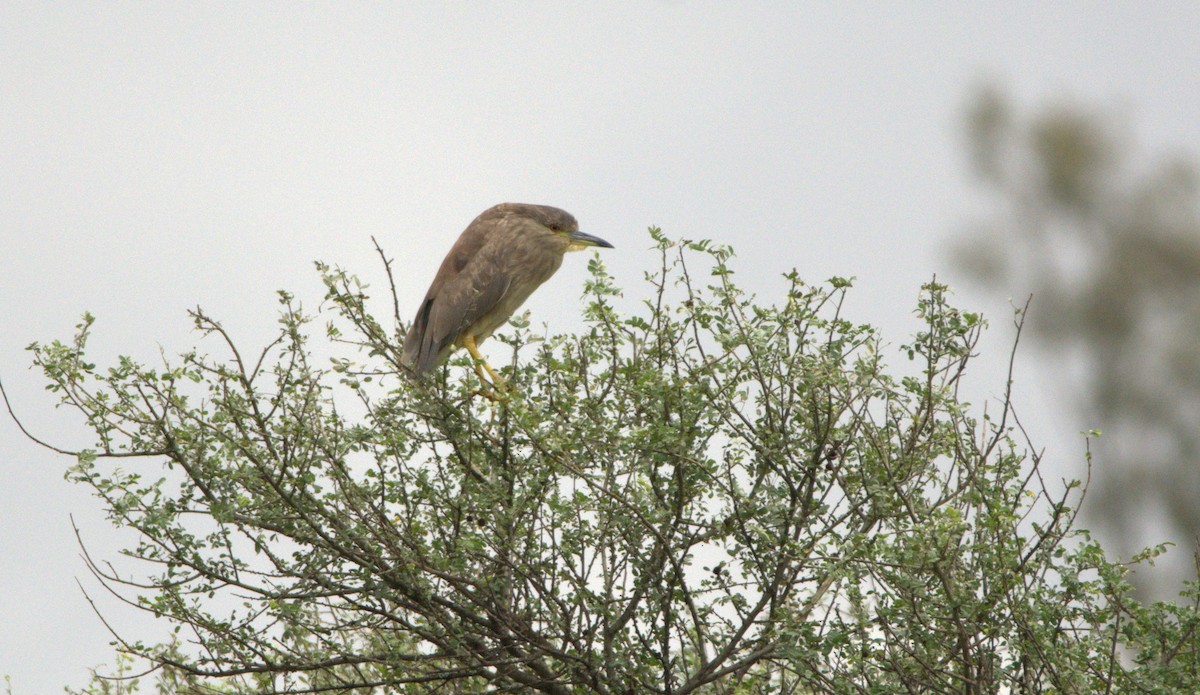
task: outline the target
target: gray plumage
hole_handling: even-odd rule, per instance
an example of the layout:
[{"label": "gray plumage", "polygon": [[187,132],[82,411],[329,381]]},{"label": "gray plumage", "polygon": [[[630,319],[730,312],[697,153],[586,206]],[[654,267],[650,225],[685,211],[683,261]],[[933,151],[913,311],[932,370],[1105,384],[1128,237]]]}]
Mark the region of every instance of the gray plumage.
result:
[{"label": "gray plumage", "polygon": [[[579,232],[575,218],[563,210],[547,206],[512,203],[504,203],[485,210],[462,233],[440,266],[405,338],[402,361],[417,377],[423,375],[442,363],[457,346],[466,347],[476,359],[481,359],[474,348],[505,323],[527,298],[559,268],[566,252],[591,246],[612,247],[607,241]],[[497,375],[485,364],[494,381]]]}]

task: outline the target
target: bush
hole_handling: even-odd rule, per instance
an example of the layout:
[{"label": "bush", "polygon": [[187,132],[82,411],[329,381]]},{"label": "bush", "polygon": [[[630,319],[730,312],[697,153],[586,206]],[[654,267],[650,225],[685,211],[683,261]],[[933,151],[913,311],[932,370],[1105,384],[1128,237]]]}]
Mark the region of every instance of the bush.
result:
[{"label": "bush", "polygon": [[[843,316],[847,280],[809,287],[792,272],[778,304],[762,304],[736,287],[729,249],[706,242],[674,242],[651,229],[662,265],[646,275],[650,299],[629,314],[616,310],[617,289],[597,257],[589,262],[583,333],[540,338],[519,317],[506,337],[517,394],[499,404],[472,397],[475,377],[461,356],[428,382],[411,382],[398,366],[403,322],[372,316],[363,284],[341,270],[319,266],[328,289],[325,306],[312,316],[284,293],[278,338],[250,356],[210,317],[197,309],[194,322],[221,356],[191,352],[156,369],[125,359],[101,372],[84,357],[90,316],[72,342],[31,346],[54,391],[83,414],[98,436],[96,449],[80,452],[68,476],[97,490],[116,525],[136,529],[141,541],[127,552],[145,564],[144,577],[122,577],[96,561],[90,567],[105,585],[174,626],[176,639],[162,645],[121,637],[118,650],[161,667],[159,692],[406,692],[683,693],[1195,691],[1200,684],[1195,585],[1179,605],[1141,606],[1128,597],[1124,574],[1074,522],[1081,485],[1048,486],[1007,399],[982,410],[959,400],[958,390],[984,322],[952,307],[942,284],[926,284],[916,306],[923,327],[899,354],[908,375],[889,373],[878,333]],[[327,320],[322,341],[310,338],[319,316]]]}]

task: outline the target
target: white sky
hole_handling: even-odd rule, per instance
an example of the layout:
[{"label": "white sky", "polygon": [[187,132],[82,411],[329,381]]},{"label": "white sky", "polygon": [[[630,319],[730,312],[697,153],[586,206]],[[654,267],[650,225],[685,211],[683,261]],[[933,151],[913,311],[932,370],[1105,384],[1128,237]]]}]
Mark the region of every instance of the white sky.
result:
[{"label": "white sky", "polygon": [[[83,310],[97,314],[92,354],[102,365],[123,353],[147,360],[194,345],[184,310],[199,304],[252,345],[274,328],[275,290],[287,288],[314,306],[322,297],[311,262],[319,258],[379,278],[369,236],[376,235],[402,267],[400,293],[414,308],[451,241],[480,210],[500,201],[549,203],[573,211],[583,228],[617,245],[604,259],[633,296],[652,261],[645,227],[660,224],[669,235],[712,238],[736,246],[742,282],[767,294],[793,265],[813,282],[837,275],[858,277],[850,308],[853,319],[878,323],[896,343],[916,326],[910,311],[919,285],[933,274],[960,284],[941,249],[981,207],[969,183],[959,119],[972,85],[993,78],[1026,106],[1067,98],[1106,108],[1129,123],[1146,151],[1162,154],[1180,147],[1195,159],[1200,136],[1200,3],[622,3],[370,4],[58,3],[0,2],[0,373],[21,416],[33,432],[69,447],[91,443],[75,414],[55,410],[23,348],[32,341],[68,337]],[[122,539],[104,519],[99,502],[61,477],[70,462],[31,445],[6,418],[0,422],[0,664],[17,695],[53,692],[86,682],[87,667],[113,662],[109,638],[75,583],[99,593],[78,555],[68,515],[73,515],[97,557],[113,557]],[[574,326],[584,258],[570,257],[557,277],[526,304],[536,321],[560,332]],[[1000,370],[1007,339],[1005,306],[964,291],[959,300],[996,318],[983,368]],[[1062,459],[1078,459],[1077,427],[1042,418],[1034,429]],[[1016,393],[1036,413],[1058,410],[1032,368],[1022,367]],[[1002,372],[978,374],[985,395],[1001,391]],[[114,606],[117,624],[140,624]]]}]

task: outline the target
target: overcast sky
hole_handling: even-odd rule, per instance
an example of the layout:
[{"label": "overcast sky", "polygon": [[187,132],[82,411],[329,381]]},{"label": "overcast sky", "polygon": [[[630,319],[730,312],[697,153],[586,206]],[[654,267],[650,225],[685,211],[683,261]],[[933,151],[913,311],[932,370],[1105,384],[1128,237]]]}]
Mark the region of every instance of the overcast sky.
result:
[{"label": "overcast sky", "polygon": [[[72,448],[91,443],[75,414],[57,410],[23,348],[32,341],[68,337],[83,310],[97,315],[92,354],[101,365],[124,353],[146,360],[196,344],[184,311],[199,304],[251,345],[274,329],[275,290],[287,288],[314,306],[322,296],[311,262],[325,259],[377,280],[372,234],[397,258],[401,297],[414,309],[447,248],[478,211],[501,201],[548,203],[572,211],[585,229],[616,244],[603,258],[632,296],[652,261],[646,227],[659,224],[669,235],[716,239],[736,247],[743,283],[768,295],[792,266],[813,282],[837,275],[858,277],[848,310],[854,319],[879,324],[895,344],[917,327],[910,310],[920,284],[932,276],[962,284],[942,249],[982,205],[967,176],[960,117],[973,85],[994,80],[1026,107],[1067,99],[1103,109],[1127,123],[1150,156],[1181,150],[1195,160],[1200,139],[1200,3],[1113,3],[457,3],[451,4],[55,3],[6,0],[0,4],[0,374],[21,417],[36,434]],[[61,478],[68,461],[35,447],[6,419],[0,425],[0,675],[9,674],[16,695],[47,693],[86,682],[88,667],[112,662],[110,638],[75,583],[100,593],[78,555],[70,515],[97,557],[113,557],[124,540],[105,520],[99,502]],[[527,303],[535,322],[563,332],[575,326],[584,258],[569,257],[558,275]],[[1063,460],[1078,460],[1077,426],[1047,419],[1036,430]],[[959,302],[998,317],[987,349],[1005,349],[1004,303],[987,301],[963,288]],[[1034,410],[1053,411],[1031,365],[1020,368],[1016,396]],[[977,376],[987,394],[1001,392],[1003,359],[992,359],[995,371]],[[143,625],[108,600],[116,625]]]}]

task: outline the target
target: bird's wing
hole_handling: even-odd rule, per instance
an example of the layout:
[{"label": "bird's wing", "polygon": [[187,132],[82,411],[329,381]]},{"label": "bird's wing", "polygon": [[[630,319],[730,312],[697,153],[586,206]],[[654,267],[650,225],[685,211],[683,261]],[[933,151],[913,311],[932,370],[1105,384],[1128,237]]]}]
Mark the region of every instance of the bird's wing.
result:
[{"label": "bird's wing", "polygon": [[507,272],[485,261],[483,249],[486,235],[469,227],[458,240],[444,261],[422,304],[406,338],[404,348],[404,362],[419,376],[436,366],[443,350],[451,345],[465,328],[471,325],[498,304],[508,290],[510,279]]}]

